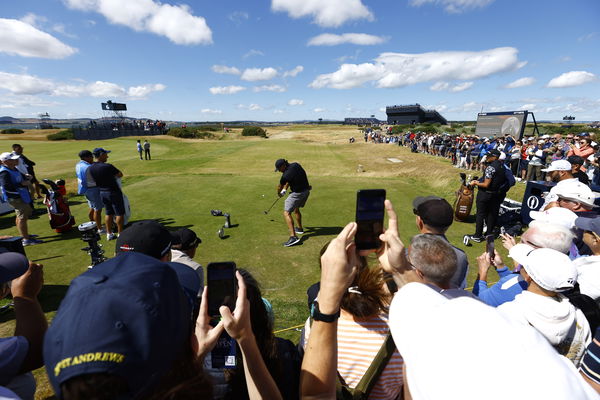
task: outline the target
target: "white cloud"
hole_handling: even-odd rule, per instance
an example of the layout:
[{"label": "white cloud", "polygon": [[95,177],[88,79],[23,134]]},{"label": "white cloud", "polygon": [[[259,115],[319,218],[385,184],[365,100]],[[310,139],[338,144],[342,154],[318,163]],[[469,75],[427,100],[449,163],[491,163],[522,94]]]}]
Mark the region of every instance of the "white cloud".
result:
[{"label": "white cloud", "polygon": [[82,82],[78,84],[71,84],[59,82],[26,74],[16,74],[0,72],[0,88],[16,95],[23,95],[46,94],[58,97],[83,97],[87,96],[96,97],[125,97],[131,99],[139,99],[145,97],[152,92],[165,90],[166,86],[162,84],[149,84],[125,88],[117,84],[111,82],[97,81],[92,83]]},{"label": "white cloud", "polygon": [[245,69],[242,74],[241,79],[247,81],[261,81],[268,80],[272,79],[277,76],[277,70],[271,67],[265,68],[251,68]]},{"label": "white cloud", "polygon": [[0,51],[12,55],[17,55],[25,57],[34,57],[54,59],[60,59],[68,57],[77,52],[77,49],[71,47],[63,43],[59,40],[47,33],[39,30],[30,24],[19,20],[0,18]]},{"label": "white cloud", "polygon": [[327,110],[323,108],[315,108],[314,107],[313,112],[317,113],[321,113]]},{"label": "white cloud", "polygon": [[212,32],[204,18],[192,15],[190,7],[184,4],[176,5],[165,4],[151,0],[130,0],[126,1],[112,0],[63,0],[68,7],[79,10],[100,13],[111,23],[126,26],[138,31],[150,32],[168,38],[171,42],[180,45],[212,44]]},{"label": "white cloud", "polygon": [[249,15],[247,12],[241,11],[236,11],[228,15],[228,19],[235,23],[237,25],[239,25],[244,21],[249,19]]},{"label": "white cloud", "polygon": [[246,88],[242,86],[238,86],[233,85],[229,86],[220,86],[208,88],[211,93],[211,94],[215,95],[219,94],[220,95],[233,94],[246,90]]},{"label": "white cloud", "polygon": [[536,104],[535,104],[529,103],[531,104],[525,104],[520,107],[519,106],[519,110],[523,110],[534,111],[537,109]]},{"label": "white cloud", "polygon": [[254,49],[252,49],[250,50],[241,57],[245,59],[253,56],[264,56],[264,54],[262,51]]},{"label": "white cloud", "polygon": [[334,73],[318,75],[309,86],[316,89],[325,87],[337,89],[347,89],[357,87],[371,81],[375,81],[375,86],[382,88],[395,88],[430,81],[463,80],[474,80],[490,76],[499,73],[519,68],[520,64],[517,54],[518,50],[511,47],[504,47],[476,52],[458,51],[434,52],[417,54],[383,53],[373,63],[351,64],[344,64]]},{"label": "white cloud", "polygon": [[470,88],[473,84],[473,82],[464,82],[450,87],[449,91],[452,92],[461,92]]},{"label": "white cloud", "polygon": [[446,12],[456,14],[464,12],[472,9],[481,8],[485,7],[494,2],[494,0],[410,0],[410,5],[418,7],[426,4],[430,4],[439,5],[443,7]]},{"label": "white cloud", "polygon": [[300,99],[292,99],[288,101],[288,105],[292,106],[296,106],[303,105],[304,103],[304,101]]},{"label": "white cloud", "polygon": [[284,112],[283,110],[279,109],[275,109],[273,112],[273,114],[283,114]]},{"label": "white cloud", "polygon": [[598,32],[593,32],[582,36],[577,39],[580,42],[590,40],[598,36]]},{"label": "white cloud", "polygon": [[504,88],[510,89],[515,88],[517,88],[529,86],[535,83],[536,79],[532,77],[524,77],[516,80],[505,85]]},{"label": "white cloud", "polygon": [[36,94],[51,93],[55,86],[54,82],[48,79],[40,78],[31,75],[23,74],[15,74],[3,72],[0,72],[0,89],[3,89],[15,94],[31,95]]},{"label": "white cloud", "polygon": [[339,35],[337,34],[324,33],[310,39],[307,45],[310,46],[332,46],[344,44],[367,45],[375,45],[383,43],[388,40],[387,38],[379,36],[361,33],[347,33]]},{"label": "white cloud", "polygon": [[148,95],[153,92],[162,91],[166,89],[166,86],[162,84],[148,84],[144,85],[131,87],[127,90],[127,93],[130,98],[144,98]]},{"label": "white cloud", "polygon": [[33,13],[28,13],[19,20],[34,27],[38,28],[43,24],[47,22],[47,18],[46,17],[37,15]]},{"label": "white cloud", "polygon": [[561,74],[561,75],[550,80],[546,86],[549,88],[564,88],[578,86],[594,81],[598,78],[594,74],[586,71],[571,71]]},{"label": "white cloud", "polygon": [[573,59],[569,56],[563,56],[559,58],[559,61],[562,62],[568,62],[572,60]]},{"label": "white cloud", "polygon": [[298,66],[297,66],[291,70],[287,71],[283,73],[283,77],[295,77],[304,70],[304,67],[300,65]]},{"label": "white cloud", "polygon": [[267,85],[257,86],[253,88],[253,91],[256,92],[270,91],[271,92],[284,92],[287,90],[284,86],[278,85],[272,84],[274,85]]},{"label": "white cloud", "polygon": [[439,81],[430,86],[430,90],[435,91],[443,91],[448,90],[448,89],[450,85],[448,82]]},{"label": "white cloud", "polygon": [[213,65],[211,68],[213,72],[221,74],[239,75],[242,73],[241,72],[238,68],[234,67],[230,67],[223,65]]},{"label": "white cloud", "polygon": [[250,104],[248,108],[251,111],[256,111],[261,110],[264,108],[257,104]]},{"label": "white cloud", "polygon": [[222,110],[216,109],[205,108],[201,110],[201,113],[206,114],[222,114]]},{"label": "white cloud", "polygon": [[319,0],[272,0],[271,7],[273,11],[287,12],[290,17],[296,19],[309,16],[313,17],[313,22],[323,27],[337,27],[348,21],[353,20],[362,19],[373,20],[373,15],[361,0],[329,0],[325,1]]}]

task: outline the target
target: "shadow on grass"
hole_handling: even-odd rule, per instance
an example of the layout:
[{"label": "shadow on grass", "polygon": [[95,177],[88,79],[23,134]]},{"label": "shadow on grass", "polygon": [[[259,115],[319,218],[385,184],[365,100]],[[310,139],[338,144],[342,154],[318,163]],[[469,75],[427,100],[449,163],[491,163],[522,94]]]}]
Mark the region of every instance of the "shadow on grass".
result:
[{"label": "shadow on grass", "polygon": [[314,237],[319,236],[338,235],[343,229],[343,227],[335,226],[329,227],[304,227],[304,233],[302,236],[302,238]]},{"label": "shadow on grass", "polygon": [[[53,312],[57,310],[68,289],[69,285],[44,285],[38,297],[44,313]],[[15,319],[14,307],[0,314],[0,324]]]},{"label": "shadow on grass", "polygon": [[60,233],[52,235],[39,235],[38,239],[40,239],[44,241],[44,243],[49,243],[57,241],[66,240],[77,238],[80,238],[81,236],[76,227],[72,227],[74,228],[69,231],[64,233]]},{"label": "shadow on grass", "polygon": [[[151,219],[154,220],[166,227],[169,231],[185,228],[190,228],[194,225],[190,224],[182,225],[173,225],[176,221],[172,218],[155,218]],[[127,228],[128,227],[137,222],[143,221],[148,219],[143,219],[138,220],[132,220],[127,224]]]}]

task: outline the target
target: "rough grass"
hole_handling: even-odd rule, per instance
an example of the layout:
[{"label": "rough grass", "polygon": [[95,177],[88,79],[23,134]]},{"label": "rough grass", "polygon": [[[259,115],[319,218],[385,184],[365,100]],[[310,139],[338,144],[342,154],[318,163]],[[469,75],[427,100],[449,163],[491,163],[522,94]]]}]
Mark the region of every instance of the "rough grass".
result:
[{"label": "rough grass", "polygon": [[[265,297],[272,301],[276,317],[276,329],[280,330],[302,324],[307,316],[306,289],[319,279],[318,250],[354,218],[355,194],[358,189],[385,188],[399,215],[401,236],[406,242],[417,232],[411,203],[414,196],[436,194],[454,202],[454,191],[459,187],[458,171],[446,160],[415,153],[392,144],[365,144],[355,127],[339,126],[294,126],[290,127],[267,127],[270,139],[237,139],[239,132],[226,135],[229,140],[189,140],[170,137],[151,137],[153,161],[139,161],[135,144],[137,136],[97,142],[77,141],[45,142],[46,129],[42,137],[30,132],[18,136],[26,155],[37,163],[36,174],[40,178],[66,178],[71,210],[79,223],[86,222],[87,206],[82,196],[75,196],[76,186],[74,168],[79,150],[100,146],[111,150],[109,161],[124,172],[124,191],[132,203],[133,220],[156,218],[170,229],[188,227],[196,231],[202,239],[196,258],[204,267],[208,262],[230,260],[251,271],[262,285]],[[90,258],[81,249],[84,245],[76,232],[60,235],[50,230],[47,217],[43,215],[30,221],[30,231],[39,234],[46,243],[26,248],[29,258],[44,264],[46,284],[39,298],[49,319],[54,315],[72,279],[86,270]],[[303,214],[306,232],[300,245],[290,248],[282,247],[288,233],[281,214],[282,200],[275,206],[268,216],[263,213],[275,199],[279,174],[273,172],[275,160],[282,157],[302,164],[307,171],[313,190]],[[219,209],[230,213],[234,228],[226,230],[227,239],[219,239],[216,233],[223,223],[223,218],[210,216],[210,209]],[[455,223],[448,232],[449,240],[460,247],[462,236],[475,230],[473,224]],[[484,251],[483,243],[465,249],[470,259],[469,283],[473,282],[476,272],[475,257]],[[39,400],[53,395],[43,370],[37,370]],[[0,316],[0,336],[10,335],[14,329],[14,314],[8,313]],[[0,216],[0,235],[16,235],[13,215]],[[296,341],[299,333],[292,328],[279,335]],[[114,255],[114,242],[103,241],[108,256]],[[524,185],[517,185],[511,198],[521,199]],[[2,137],[0,149],[9,150],[13,140]],[[350,135],[362,139],[353,144],[347,143]],[[390,163],[388,157],[399,158],[403,163]],[[358,164],[363,165],[364,172],[357,172]]]}]

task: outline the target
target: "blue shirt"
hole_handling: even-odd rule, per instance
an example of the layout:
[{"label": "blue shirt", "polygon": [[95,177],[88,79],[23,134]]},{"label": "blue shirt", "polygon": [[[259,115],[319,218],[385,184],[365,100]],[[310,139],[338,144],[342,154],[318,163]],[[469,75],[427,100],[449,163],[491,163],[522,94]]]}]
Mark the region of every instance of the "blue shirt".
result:
[{"label": "blue shirt", "polygon": [[87,183],[86,172],[89,167],[91,164],[83,160],[81,160],[76,166],[76,174],[78,182],[78,194],[81,194],[80,195],[85,193],[87,189]]},{"label": "blue shirt", "polygon": [[24,202],[28,204],[32,202],[28,189],[21,185],[24,179],[22,174],[18,170],[9,168],[3,165],[0,169],[0,184],[2,192],[2,198],[3,202],[7,202],[9,198],[21,198]]},{"label": "blue shirt", "polygon": [[517,295],[527,288],[527,283],[523,280],[519,274],[513,273],[505,266],[496,270],[501,279],[495,284],[488,288],[486,281],[476,280],[474,284],[472,292],[481,300],[485,303],[493,307],[496,307],[506,302],[514,300]]}]

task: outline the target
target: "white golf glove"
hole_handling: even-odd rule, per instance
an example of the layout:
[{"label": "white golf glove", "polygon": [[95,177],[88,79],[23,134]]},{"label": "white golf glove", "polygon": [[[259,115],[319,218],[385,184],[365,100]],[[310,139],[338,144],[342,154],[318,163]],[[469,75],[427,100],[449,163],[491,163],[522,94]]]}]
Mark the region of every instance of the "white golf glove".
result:
[{"label": "white golf glove", "polygon": [[283,197],[286,193],[286,189],[284,189],[280,191],[279,196],[279,197]]}]

